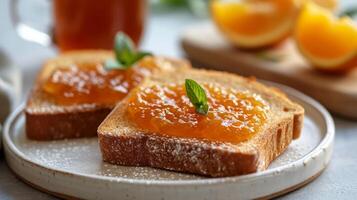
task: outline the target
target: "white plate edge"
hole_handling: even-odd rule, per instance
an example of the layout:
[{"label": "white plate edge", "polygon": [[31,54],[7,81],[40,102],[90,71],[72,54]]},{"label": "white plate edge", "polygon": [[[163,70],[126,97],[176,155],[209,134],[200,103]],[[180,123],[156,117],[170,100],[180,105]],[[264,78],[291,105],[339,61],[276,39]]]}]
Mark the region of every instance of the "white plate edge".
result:
[{"label": "white plate edge", "polygon": [[[258,176],[262,178],[266,176],[273,176],[276,171],[289,171],[295,166],[304,165],[308,164],[312,159],[306,159],[319,154],[333,142],[335,131],[335,126],[332,118],[328,111],[319,103],[312,98],[290,87],[268,81],[262,81],[265,83],[280,88],[289,95],[301,99],[311,105],[321,116],[324,120],[327,131],[326,135],[314,149],[303,157],[291,163],[271,169],[251,174],[232,177],[215,178],[211,178],[195,180],[179,180],[175,181],[169,180],[140,180],[124,178],[105,177],[97,175],[91,175],[79,173],[74,174],[83,178],[100,180],[113,182],[117,182],[131,184],[153,185],[178,186],[182,185],[191,186],[217,184],[241,181],[246,181],[250,179],[255,178]],[[12,143],[9,133],[12,126],[12,122],[20,116],[24,109],[25,105],[23,103],[14,110],[5,122],[3,134],[4,149],[6,148],[12,151],[16,156],[33,165],[60,173],[64,175],[72,175],[73,173],[69,171],[57,169],[32,162]]]}]

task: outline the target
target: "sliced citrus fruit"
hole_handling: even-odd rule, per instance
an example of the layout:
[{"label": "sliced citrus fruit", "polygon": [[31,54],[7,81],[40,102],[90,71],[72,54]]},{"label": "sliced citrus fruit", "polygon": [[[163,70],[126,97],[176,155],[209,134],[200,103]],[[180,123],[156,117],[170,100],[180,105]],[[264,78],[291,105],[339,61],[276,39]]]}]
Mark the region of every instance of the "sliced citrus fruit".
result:
[{"label": "sliced citrus fruit", "polygon": [[310,62],[319,69],[330,71],[338,71],[353,67],[356,63],[357,47],[357,27],[349,17],[336,18],[330,11],[317,5],[312,3],[308,3],[303,10],[297,22],[294,35],[298,48],[305,57]]},{"label": "sliced citrus fruit", "polygon": [[229,40],[239,47],[250,48],[257,48],[269,46],[278,42],[287,37],[292,31],[301,6],[302,1],[298,0],[214,0],[211,4],[211,10],[213,19],[218,27]]}]

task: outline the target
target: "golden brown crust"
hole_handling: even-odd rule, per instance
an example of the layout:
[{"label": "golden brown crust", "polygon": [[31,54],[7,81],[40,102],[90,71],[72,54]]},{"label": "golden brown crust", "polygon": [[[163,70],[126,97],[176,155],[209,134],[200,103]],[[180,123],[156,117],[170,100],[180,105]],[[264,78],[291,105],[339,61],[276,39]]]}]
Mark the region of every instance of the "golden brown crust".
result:
[{"label": "golden brown crust", "polygon": [[55,140],[69,138],[92,137],[97,136],[97,132],[96,129],[109,113],[110,113],[111,109],[107,108],[102,108],[100,109],[94,109],[90,111],[70,113],[60,113],[50,114],[46,113],[40,114],[35,114],[29,113],[25,111],[26,121],[26,132],[29,139],[40,140]]},{"label": "golden brown crust", "polygon": [[109,134],[99,134],[99,142],[104,161],[114,164],[132,166],[147,166],[167,169],[175,171],[186,172],[216,177],[225,176],[233,176],[239,174],[245,174],[257,171],[259,164],[258,154],[248,153],[237,151],[230,145],[225,146],[221,143],[204,142],[194,141],[190,139],[175,138],[143,133],[137,133],[132,135],[127,135],[117,136]]},{"label": "golden brown crust", "polygon": [[293,135],[294,127],[293,118],[286,118],[280,122],[268,128],[265,133],[260,135],[262,137],[256,137],[250,142],[255,144],[258,150],[260,163],[257,171],[261,171],[267,169],[271,162],[276,159],[279,155],[285,151],[293,139]]},{"label": "golden brown crust", "polygon": [[290,101],[283,92],[267,87],[253,80],[222,72],[191,69],[184,73],[168,74],[151,78],[152,82],[147,82],[142,86],[153,84],[158,84],[177,81],[181,81],[185,78],[191,78],[199,82],[206,81],[216,82],[231,87],[251,90],[261,95],[269,103],[271,110],[269,114],[269,123],[265,125],[263,130],[248,141],[237,144],[223,143],[215,143],[207,141],[194,139],[187,139],[165,136],[161,134],[153,134],[139,128],[133,123],[126,118],[125,111],[127,107],[127,101],[123,100],[108,116],[103,122],[98,129],[99,142],[104,161],[119,165],[140,166],[148,166],[215,177],[230,176],[245,174],[263,170],[265,170],[274,159],[284,152],[293,139],[298,137],[301,130],[304,111],[302,107]]}]

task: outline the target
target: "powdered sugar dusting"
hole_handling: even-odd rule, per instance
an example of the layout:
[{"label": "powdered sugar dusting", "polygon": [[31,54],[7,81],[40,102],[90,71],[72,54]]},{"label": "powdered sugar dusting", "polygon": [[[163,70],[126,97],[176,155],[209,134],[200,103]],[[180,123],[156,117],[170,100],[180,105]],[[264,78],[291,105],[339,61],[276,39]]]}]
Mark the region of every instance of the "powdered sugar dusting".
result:
[{"label": "powdered sugar dusting", "polygon": [[[187,174],[174,172],[146,167],[133,167],[119,166],[106,163],[102,161],[101,154],[98,144],[97,138],[89,138],[54,141],[47,142],[33,141],[26,138],[23,128],[23,116],[19,120],[12,136],[15,145],[27,158],[33,162],[41,165],[59,170],[64,170],[71,173],[78,173],[90,175],[97,175],[105,177],[114,177],[131,179],[136,180],[173,180],[202,179],[203,177]],[[301,158],[312,150],[318,144],[321,139],[321,135],[318,128],[310,118],[306,116],[304,124],[304,128],[300,139],[293,142],[289,147],[286,152],[273,162],[269,168],[273,168],[284,165]],[[177,146],[173,154],[178,153],[185,146]],[[197,147],[196,151],[203,150]],[[194,154],[192,156],[194,160]]]},{"label": "powdered sugar dusting", "polygon": [[319,129],[309,117],[305,117],[304,124],[301,136],[298,140],[293,141],[289,146],[287,150],[270,165],[269,168],[273,168],[286,164],[290,163],[297,160],[301,158],[308,153],[315,147],[316,147],[321,140],[323,135],[319,134]]}]

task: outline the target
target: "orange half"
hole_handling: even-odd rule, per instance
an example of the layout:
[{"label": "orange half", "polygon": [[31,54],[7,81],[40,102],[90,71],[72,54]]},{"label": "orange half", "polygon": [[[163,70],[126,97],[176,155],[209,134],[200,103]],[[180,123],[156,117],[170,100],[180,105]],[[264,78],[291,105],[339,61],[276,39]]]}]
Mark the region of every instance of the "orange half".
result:
[{"label": "orange half", "polygon": [[298,47],[301,52],[312,64],[320,69],[327,70],[339,70],[352,67],[357,63],[353,62],[357,54],[357,28],[351,19],[347,17],[339,18],[335,17],[330,11],[317,5],[312,3],[307,3],[298,20],[294,35]]},{"label": "orange half", "polygon": [[237,46],[247,48],[259,48],[272,45],[287,37],[292,31],[301,6],[302,1],[296,0],[214,0],[211,4],[211,9],[213,20],[226,37]]}]

